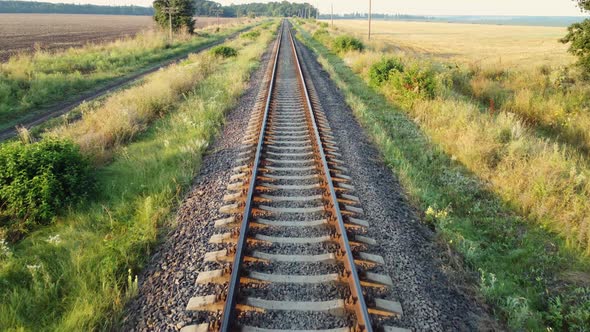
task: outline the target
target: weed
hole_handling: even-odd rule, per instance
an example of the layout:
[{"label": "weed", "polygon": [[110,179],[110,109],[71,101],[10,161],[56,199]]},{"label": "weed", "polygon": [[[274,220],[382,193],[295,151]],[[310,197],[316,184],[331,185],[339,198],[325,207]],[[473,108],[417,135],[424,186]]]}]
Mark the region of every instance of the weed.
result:
[{"label": "weed", "polygon": [[412,102],[417,99],[423,98],[430,99],[435,98],[437,85],[434,71],[419,65],[413,65],[404,69],[403,71],[393,70],[389,72],[389,76],[387,80],[387,84],[383,89],[393,89],[392,94],[393,93],[404,98],[406,102]]},{"label": "weed", "polygon": [[315,31],[313,35],[315,39],[320,40],[326,40],[330,35],[329,31],[325,29],[317,29],[319,30]]},{"label": "weed", "polygon": [[237,50],[231,47],[227,46],[217,46],[212,49],[210,52],[216,56],[225,58],[232,57],[236,57],[238,54]]},{"label": "weed", "polygon": [[370,84],[377,87],[380,86],[385,82],[388,81],[391,75],[397,74],[391,72],[404,72],[404,66],[400,59],[396,58],[384,58],[380,61],[375,63],[370,67],[369,72]]},{"label": "weed", "polygon": [[261,33],[261,32],[257,30],[254,30],[247,32],[240,35],[241,38],[252,40],[255,40],[260,37]]},{"label": "weed", "polygon": [[363,51],[365,47],[363,43],[359,39],[349,36],[345,35],[343,36],[336,37],[333,41],[332,47],[335,52],[340,53],[345,53],[351,51]]},{"label": "weed", "polygon": [[93,183],[89,163],[79,152],[79,148],[69,141],[46,139],[39,142],[27,144],[16,142],[0,146],[0,162],[3,166],[0,170],[0,215],[8,215],[10,221],[6,223],[2,222],[0,226],[5,227],[10,235],[17,238],[24,232],[30,231],[40,225],[45,225],[53,221],[59,212],[69,204],[78,203],[90,193]]}]

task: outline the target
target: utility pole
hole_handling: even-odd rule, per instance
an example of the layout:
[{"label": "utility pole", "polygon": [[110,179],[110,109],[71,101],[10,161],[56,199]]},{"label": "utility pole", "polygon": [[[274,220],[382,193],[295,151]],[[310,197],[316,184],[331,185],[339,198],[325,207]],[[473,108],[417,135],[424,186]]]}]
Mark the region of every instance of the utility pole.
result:
[{"label": "utility pole", "polygon": [[222,9],[217,9],[216,11],[217,21],[217,25],[220,26],[220,16],[223,11]]},{"label": "utility pole", "polygon": [[372,14],[372,0],[369,0],[369,18],[368,16],[369,22],[369,28],[368,39],[371,40],[371,32]]},{"label": "utility pole", "polygon": [[319,8],[319,3],[320,2],[316,3],[317,7],[316,14],[316,20],[319,20],[320,13]]},{"label": "utility pole", "polygon": [[169,16],[169,37],[170,43],[172,43],[173,37],[173,28],[172,19],[173,15],[179,13],[179,8],[175,7],[163,7],[162,9],[164,13],[168,14]]},{"label": "utility pole", "polygon": [[331,3],[331,26],[333,29],[334,25],[333,10],[333,3]]}]

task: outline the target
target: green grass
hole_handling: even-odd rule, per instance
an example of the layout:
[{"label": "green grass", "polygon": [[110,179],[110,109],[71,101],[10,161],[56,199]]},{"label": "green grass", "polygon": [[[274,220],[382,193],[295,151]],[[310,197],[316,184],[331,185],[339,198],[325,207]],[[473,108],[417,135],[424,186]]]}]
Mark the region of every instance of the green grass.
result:
[{"label": "green grass", "polygon": [[[458,252],[466,264],[467,272],[479,275],[478,289],[488,302],[492,304],[497,317],[506,322],[511,329],[536,331],[552,329],[557,330],[587,331],[590,317],[590,262],[578,251],[569,249],[562,238],[524,219],[516,209],[493,191],[491,187],[454,156],[446,153],[443,146],[431,137],[431,133],[414,121],[410,109],[414,103],[403,102],[404,98],[390,98],[369,86],[368,79],[355,73],[349,65],[352,61],[345,62],[342,58],[311,37],[310,33],[300,29],[300,39],[316,52],[323,67],[327,70],[342,92],[357,118],[380,150],[385,161],[400,179],[414,202],[437,230],[440,240]],[[452,107],[447,110],[452,117]]]},{"label": "green grass", "polygon": [[109,160],[112,152],[146,129],[155,120],[173,110],[185,99],[185,95],[189,92],[213,71],[219,62],[207,53],[189,55],[189,60],[177,65],[172,65],[145,78],[143,83],[129,88],[111,96],[96,108],[85,111],[80,119],[55,128],[45,135],[70,139],[78,144],[83,152],[94,160],[99,165]]},{"label": "green grass", "polygon": [[55,54],[43,51],[39,51],[31,55],[20,55],[12,57],[9,61],[0,65],[0,130],[8,128],[38,113],[42,113],[43,109],[65,101],[74,100],[77,96],[97,89],[120,78],[150,67],[162,62],[185,54],[222,39],[244,27],[223,28],[219,33],[205,33],[193,36],[178,36],[173,43],[169,45],[165,32],[144,32],[133,38],[124,39],[109,43],[91,45],[79,48],[73,48]]},{"label": "green grass", "polygon": [[258,43],[235,41],[228,45],[240,50],[240,57],[228,60],[218,59],[214,70],[186,95],[184,101],[164,115],[126,146],[117,149],[112,163],[99,169],[97,174],[100,196],[84,206],[71,210],[54,225],[33,233],[24,240],[13,246],[0,242],[0,330],[37,331],[115,330],[125,302],[137,292],[136,275],[147,259],[163,230],[174,226],[172,213],[181,201],[200,167],[203,154],[223,124],[225,112],[233,107],[246,86],[249,75],[259,64],[261,56],[272,36],[269,30]]}]

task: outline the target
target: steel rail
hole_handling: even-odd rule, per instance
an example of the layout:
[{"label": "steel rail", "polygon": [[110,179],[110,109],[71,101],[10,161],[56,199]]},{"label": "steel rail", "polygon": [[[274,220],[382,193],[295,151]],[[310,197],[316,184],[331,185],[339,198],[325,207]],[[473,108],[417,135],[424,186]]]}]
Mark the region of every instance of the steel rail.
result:
[{"label": "steel rail", "polygon": [[334,217],[337,223],[337,230],[340,242],[340,249],[344,255],[343,260],[346,268],[349,275],[347,279],[350,287],[354,307],[357,317],[357,328],[362,331],[373,331],[367,305],[363,295],[360,280],[346,231],[337,196],[325,153],[323,148],[323,144],[315,118],[314,110],[311,101],[301,66],[291,29],[289,34],[296,65],[299,75],[298,77],[302,86],[316,142],[318,151],[321,157],[322,169],[329,189],[331,202],[330,202]]},{"label": "steel rail", "polygon": [[277,50],[274,59],[274,64],[262,123],[260,131],[258,143],[254,160],[251,177],[245,203],[245,207],[236,248],[236,254],[231,271],[231,276],[221,322],[220,331],[226,332],[231,331],[232,319],[235,308],[236,300],[240,284],[241,267],[243,262],[245,249],[247,245],[247,237],[252,209],[253,198],[256,185],[256,179],[260,163],[269,111],[271,107],[272,96],[276,79],[276,75],[278,66],[278,60],[281,47],[283,31],[286,25],[283,20],[277,40]]}]

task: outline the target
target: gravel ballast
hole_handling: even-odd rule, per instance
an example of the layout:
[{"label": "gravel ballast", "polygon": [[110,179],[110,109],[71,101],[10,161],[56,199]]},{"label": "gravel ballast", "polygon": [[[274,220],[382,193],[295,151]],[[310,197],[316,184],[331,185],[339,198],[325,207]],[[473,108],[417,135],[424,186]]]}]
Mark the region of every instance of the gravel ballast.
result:
[{"label": "gravel ballast", "polygon": [[203,261],[204,254],[212,248],[207,242],[215,232],[212,222],[224,216],[217,211],[223,204],[222,200],[241,146],[242,141],[251,112],[254,108],[259,89],[259,82],[262,82],[265,70],[270,57],[268,49],[262,58],[260,67],[252,74],[248,88],[241,98],[237,107],[228,113],[223,130],[204,156],[201,171],[195,180],[194,185],[177,212],[177,228],[168,235],[164,243],[160,245],[139,277],[139,294],[127,306],[121,331],[177,331],[184,326],[197,321],[202,322],[207,315],[202,313],[190,313],[185,310],[188,301],[193,296],[209,294],[210,288],[203,290],[203,286],[196,285],[196,279],[200,271],[212,270],[217,266]]},{"label": "gravel ballast", "polygon": [[[354,117],[344,98],[310,51],[299,45],[305,72],[313,81],[330,124],[355,188],[354,195],[360,197],[365,219],[370,223],[369,236],[377,240],[377,246],[371,247],[369,253],[382,255],[386,263],[378,272],[390,275],[395,285],[387,298],[401,302],[405,315],[395,322],[395,326],[409,328],[415,331],[469,331],[495,328],[485,311],[477,301],[461,291],[463,285],[455,285],[444,272],[438,253],[441,249],[434,241],[434,233],[420,221],[419,216],[407,199],[397,179],[381,160],[378,152]],[[177,212],[177,227],[157,249],[139,278],[139,294],[127,306],[121,331],[176,331],[188,324],[206,322],[207,313],[188,313],[185,309],[190,297],[215,293],[214,287],[195,285],[198,272],[220,268],[203,261],[204,254],[214,248],[207,243],[214,232],[213,221],[224,216],[217,212],[223,204],[222,198],[225,193],[251,112],[254,107],[263,75],[270,57],[267,51],[260,67],[252,76],[249,86],[238,107],[229,113],[223,130],[204,158],[202,168],[192,189]],[[277,315],[283,319],[289,315]]]},{"label": "gravel ballast", "polygon": [[324,71],[312,52],[297,41],[306,77],[312,80],[339,147],[355,188],[355,195],[360,198],[365,217],[370,225],[368,235],[377,241],[377,246],[371,248],[371,253],[382,255],[385,261],[384,272],[393,279],[392,299],[400,301],[404,311],[403,317],[395,322],[396,326],[409,328],[416,331],[458,331],[493,330],[498,328],[481,304],[461,290],[462,285],[453,284],[445,274],[439,257],[442,250],[435,242],[435,234],[421,222],[419,215],[407,198],[401,185],[389,168],[384,163],[379,152],[358,122],[342,94],[331,79],[328,73]]}]

